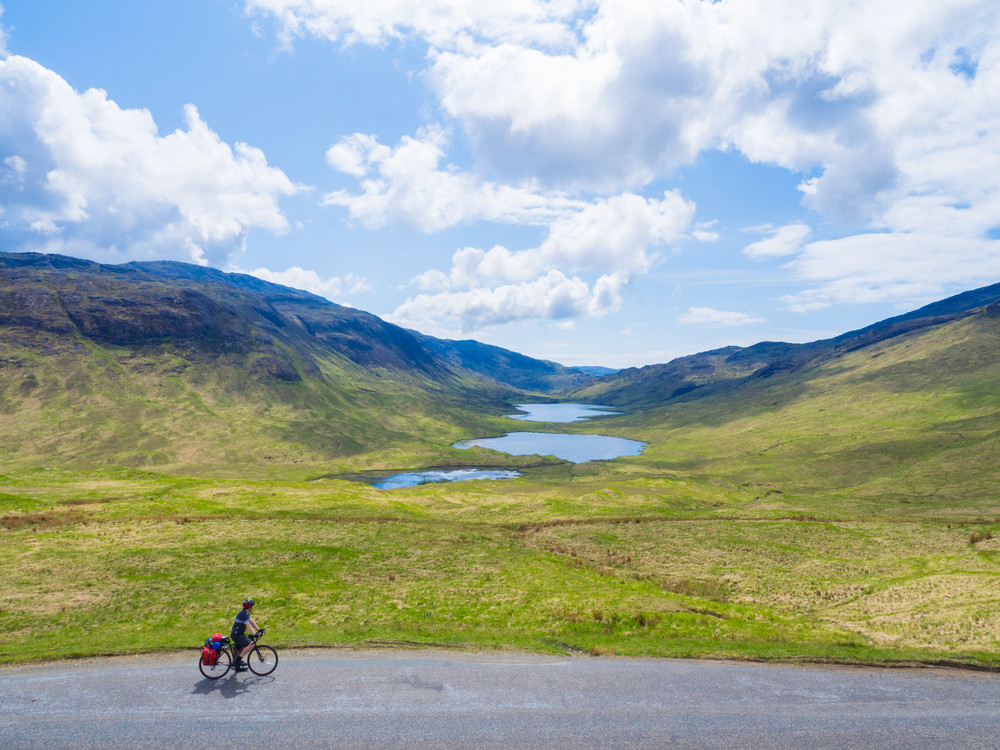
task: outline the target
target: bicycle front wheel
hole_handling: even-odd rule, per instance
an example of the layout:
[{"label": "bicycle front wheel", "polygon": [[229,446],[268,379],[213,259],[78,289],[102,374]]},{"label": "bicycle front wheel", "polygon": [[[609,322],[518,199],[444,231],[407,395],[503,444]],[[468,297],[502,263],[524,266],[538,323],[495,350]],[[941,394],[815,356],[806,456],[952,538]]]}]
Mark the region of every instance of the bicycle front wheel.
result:
[{"label": "bicycle front wheel", "polygon": [[225,675],[229,670],[231,662],[230,654],[227,649],[220,649],[216,660],[214,664],[206,664],[200,655],[199,658],[199,669],[204,676],[209,679],[218,679]]},{"label": "bicycle front wheel", "polygon": [[269,646],[257,646],[247,655],[246,660],[247,665],[254,674],[261,676],[267,675],[274,671],[278,662],[278,656],[275,650]]}]

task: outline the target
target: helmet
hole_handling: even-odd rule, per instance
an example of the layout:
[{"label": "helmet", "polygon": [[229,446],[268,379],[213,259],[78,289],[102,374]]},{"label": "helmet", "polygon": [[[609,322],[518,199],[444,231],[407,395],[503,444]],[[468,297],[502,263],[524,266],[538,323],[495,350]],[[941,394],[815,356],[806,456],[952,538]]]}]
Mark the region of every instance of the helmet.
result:
[{"label": "helmet", "polygon": [[248,609],[253,607],[255,603],[253,599],[247,598],[249,599],[244,600],[243,605],[243,607]]}]

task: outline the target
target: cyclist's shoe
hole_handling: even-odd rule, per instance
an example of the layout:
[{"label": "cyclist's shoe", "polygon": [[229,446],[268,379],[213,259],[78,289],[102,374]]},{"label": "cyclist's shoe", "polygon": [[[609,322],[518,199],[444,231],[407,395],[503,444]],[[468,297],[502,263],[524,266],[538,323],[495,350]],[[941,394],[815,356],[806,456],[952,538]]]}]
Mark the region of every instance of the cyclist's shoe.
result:
[{"label": "cyclist's shoe", "polygon": [[248,671],[248,666],[242,660],[238,660],[233,666],[234,671],[240,672],[241,671]]}]

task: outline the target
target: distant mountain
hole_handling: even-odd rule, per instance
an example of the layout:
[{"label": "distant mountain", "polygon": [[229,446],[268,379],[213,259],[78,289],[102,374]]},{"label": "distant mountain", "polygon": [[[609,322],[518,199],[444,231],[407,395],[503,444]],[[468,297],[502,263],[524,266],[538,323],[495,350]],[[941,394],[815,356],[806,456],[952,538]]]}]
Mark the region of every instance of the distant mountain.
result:
[{"label": "distant mountain", "polygon": [[472,340],[452,341],[433,338],[411,331],[424,348],[453,368],[463,371],[476,373],[525,391],[552,394],[566,391],[592,381],[594,376],[580,368],[569,368],[553,362],[534,359],[518,353]]},{"label": "distant mountain", "polygon": [[0,464],[56,459],[78,464],[173,465],[205,460],[237,464],[303,460],[324,461],[405,443],[447,445],[528,392],[547,394],[587,379],[558,365],[472,342],[446,342],[403,329],[366,312],[338,305],[318,296],[244,275],[176,262],[139,262],[113,266],[56,255],[0,252],[0,458]]},{"label": "distant mountain", "polygon": [[910,312],[833,338],[804,344],[762,342],[749,347],[730,346],[683,357],[661,364],[626,369],[590,382],[569,393],[569,397],[623,407],[648,408],[660,406],[679,400],[692,400],[729,390],[751,380],[768,378],[778,373],[789,372],[891,339],[952,322],[977,313],[1000,300],[1000,283],[957,295]]},{"label": "distant mountain", "polygon": [[620,368],[613,368],[598,366],[576,366],[569,369],[596,377],[614,374],[620,371]]}]

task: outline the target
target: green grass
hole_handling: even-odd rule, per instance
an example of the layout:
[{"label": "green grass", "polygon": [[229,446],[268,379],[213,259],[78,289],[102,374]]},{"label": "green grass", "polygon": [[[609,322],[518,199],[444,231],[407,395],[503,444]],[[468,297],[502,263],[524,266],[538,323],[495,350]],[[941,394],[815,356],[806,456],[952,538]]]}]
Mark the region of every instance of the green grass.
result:
[{"label": "green grass", "polygon": [[532,479],[427,486],[388,492],[342,481],[288,482],[181,478],[132,470],[101,472],[30,471],[6,476],[0,501],[0,573],[6,584],[0,596],[0,660],[9,662],[192,647],[227,624],[244,595],[253,595],[275,646],[410,644],[469,649],[521,649],[546,652],[894,663],[948,661],[994,665],[995,621],[996,541],[969,544],[970,530],[987,527],[924,521],[836,521],[732,519],[741,503],[738,491],[722,506],[711,506],[711,484],[615,480],[606,466],[594,475],[549,477],[551,466]]}]

